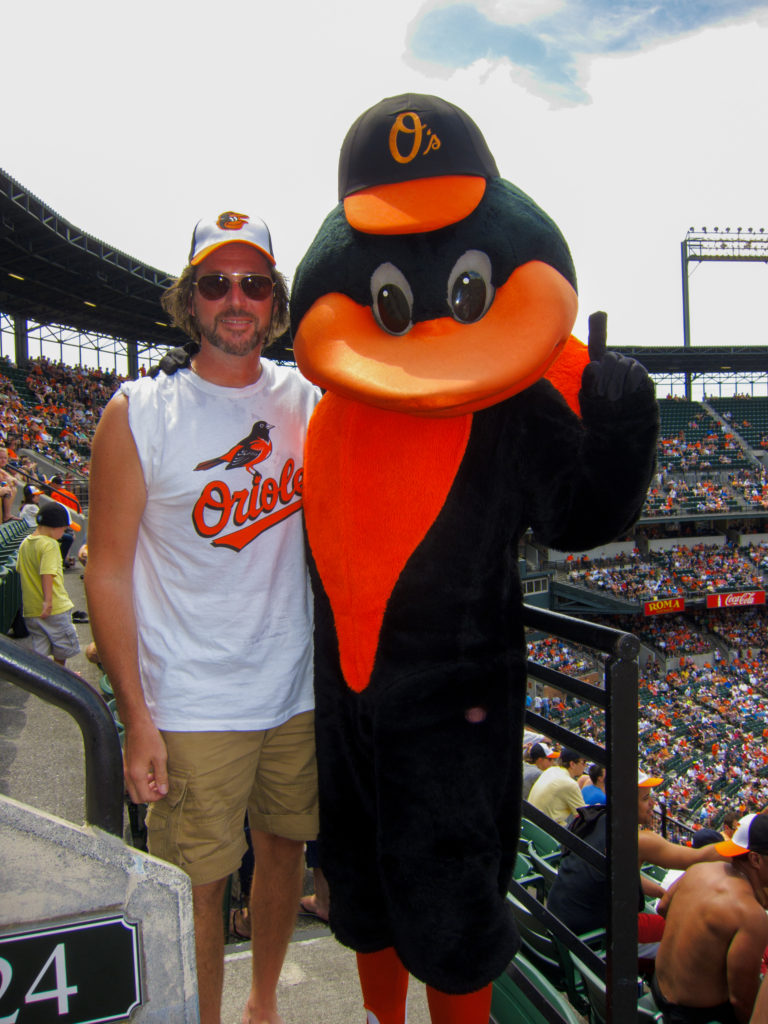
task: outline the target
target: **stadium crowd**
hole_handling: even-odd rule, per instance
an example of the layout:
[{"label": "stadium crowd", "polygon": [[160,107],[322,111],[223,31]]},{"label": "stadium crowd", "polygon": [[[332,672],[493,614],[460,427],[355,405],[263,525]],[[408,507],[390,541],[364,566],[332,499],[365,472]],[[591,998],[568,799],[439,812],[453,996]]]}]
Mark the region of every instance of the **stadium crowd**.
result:
[{"label": "stadium crowd", "polygon": [[[641,670],[639,684],[639,757],[645,768],[665,780],[658,790],[670,816],[693,828],[719,826],[727,810],[743,814],[763,809],[768,803],[768,754],[765,741],[768,736],[768,617],[764,606],[752,608],[716,610],[707,615],[658,617],[643,621],[642,617],[599,620],[620,629],[632,630],[651,653]],[[540,702],[540,713],[590,739],[604,743],[604,715],[599,708],[547,688],[548,700]],[[581,678],[588,678],[596,664],[575,647],[552,637],[529,643],[529,658]],[[707,661],[693,660],[693,654],[707,656]]]},{"label": "stadium crowd", "polygon": [[728,541],[721,545],[709,544],[677,545],[665,550],[653,550],[642,556],[636,547],[630,556],[604,560],[568,570],[567,581],[631,601],[645,601],[676,597],[693,597],[729,589],[746,589],[764,586],[763,578],[755,571],[766,557],[768,550],[765,545],[748,545],[738,548]]},{"label": "stadium crowd", "polygon": [[0,440],[16,459],[19,448],[28,448],[83,475],[88,473],[91,441],[102,410],[123,378],[113,372],[69,366],[41,357],[30,361],[25,373],[14,372],[14,368],[6,359],[0,360]]}]

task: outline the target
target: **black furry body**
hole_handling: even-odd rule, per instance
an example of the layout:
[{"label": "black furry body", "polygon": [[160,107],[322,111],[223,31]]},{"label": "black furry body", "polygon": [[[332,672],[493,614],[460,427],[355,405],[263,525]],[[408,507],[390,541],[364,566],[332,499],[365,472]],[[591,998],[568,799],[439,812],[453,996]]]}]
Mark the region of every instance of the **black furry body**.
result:
[{"label": "black furry body", "polygon": [[[443,508],[398,579],[387,606],[370,683],[361,694],[349,690],[342,677],[332,611],[314,564],[317,728],[321,805],[321,862],[331,887],[331,926],[340,941],[363,953],[394,946],[409,972],[442,991],[460,993],[477,990],[501,974],[519,943],[504,897],[515,857],[519,825],[525,665],[516,543],[530,525],[540,541],[563,550],[588,548],[622,535],[639,513],[653,468],[657,415],[651,387],[616,401],[583,396],[580,421],[546,380],[521,394],[474,415],[467,448]],[[322,473],[323,452],[309,447],[306,467]],[[481,722],[469,722],[465,712],[480,707],[486,714]],[[337,501],[361,501],[360,494],[337,494]]]}]

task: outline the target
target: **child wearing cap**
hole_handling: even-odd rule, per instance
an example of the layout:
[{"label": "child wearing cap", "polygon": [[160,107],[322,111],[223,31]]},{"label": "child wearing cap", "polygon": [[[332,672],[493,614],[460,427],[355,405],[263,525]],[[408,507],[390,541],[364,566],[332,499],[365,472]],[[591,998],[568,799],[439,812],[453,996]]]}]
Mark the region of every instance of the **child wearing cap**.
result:
[{"label": "child wearing cap", "polygon": [[51,656],[59,664],[64,665],[67,658],[77,655],[80,649],[77,634],[73,625],[71,611],[74,606],[65,589],[63,578],[63,563],[59,541],[70,522],[68,511],[63,505],[52,502],[37,512],[35,531],[23,540],[18,550],[17,567],[20,575],[24,617],[30,636],[28,642],[36,652],[46,657]]},{"label": "child wearing cap", "polygon": [[37,516],[39,512],[39,500],[41,492],[36,488],[31,485],[25,485],[23,492],[23,499],[24,503],[19,513],[19,517],[31,528],[35,528],[37,524]]}]

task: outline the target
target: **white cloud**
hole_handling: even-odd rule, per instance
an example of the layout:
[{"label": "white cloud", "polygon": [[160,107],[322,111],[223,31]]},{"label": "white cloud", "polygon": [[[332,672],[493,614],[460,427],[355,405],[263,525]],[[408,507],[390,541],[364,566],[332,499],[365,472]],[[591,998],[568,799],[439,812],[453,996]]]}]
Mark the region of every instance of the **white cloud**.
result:
[{"label": "white cloud", "polygon": [[[766,227],[764,105],[768,74],[764,61],[768,29],[758,22],[711,29],[633,56],[595,59],[584,72],[590,105],[556,110],[510,77],[503,65],[483,59],[439,79],[405,63],[406,34],[417,8],[412,0],[395,0],[383,7],[348,0],[319,6],[306,0],[264,5],[248,0],[224,0],[214,7],[199,0],[138,1],[129,6],[72,0],[11,6],[4,13],[4,53],[0,76],[4,101],[1,166],[74,224],[149,263],[174,272],[183,265],[194,220],[224,207],[260,211],[272,227],[279,261],[290,274],[336,199],[336,166],[342,138],[357,115],[384,96],[406,91],[437,92],[465,108],[484,131],[503,175],[525,189],[558,221],[573,250],[583,302],[577,329],[584,335],[587,313],[600,306],[609,312],[609,336],[616,343],[681,343],[680,243],[689,225],[732,223]],[[764,329],[747,299],[739,296],[738,310],[753,340]],[[707,323],[696,324],[701,340],[709,340]],[[719,270],[706,267],[695,278],[715,277]],[[704,300],[693,295],[695,316]]]}]

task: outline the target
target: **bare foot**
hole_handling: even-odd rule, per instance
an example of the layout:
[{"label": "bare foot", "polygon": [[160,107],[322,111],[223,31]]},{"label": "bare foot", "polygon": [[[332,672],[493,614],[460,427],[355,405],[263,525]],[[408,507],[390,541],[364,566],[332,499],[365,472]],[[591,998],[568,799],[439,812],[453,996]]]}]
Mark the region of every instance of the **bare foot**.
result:
[{"label": "bare foot", "polygon": [[270,1011],[257,1009],[255,995],[251,992],[245,1006],[242,1019],[242,1024],[284,1024],[283,1018],[274,1010]]}]

